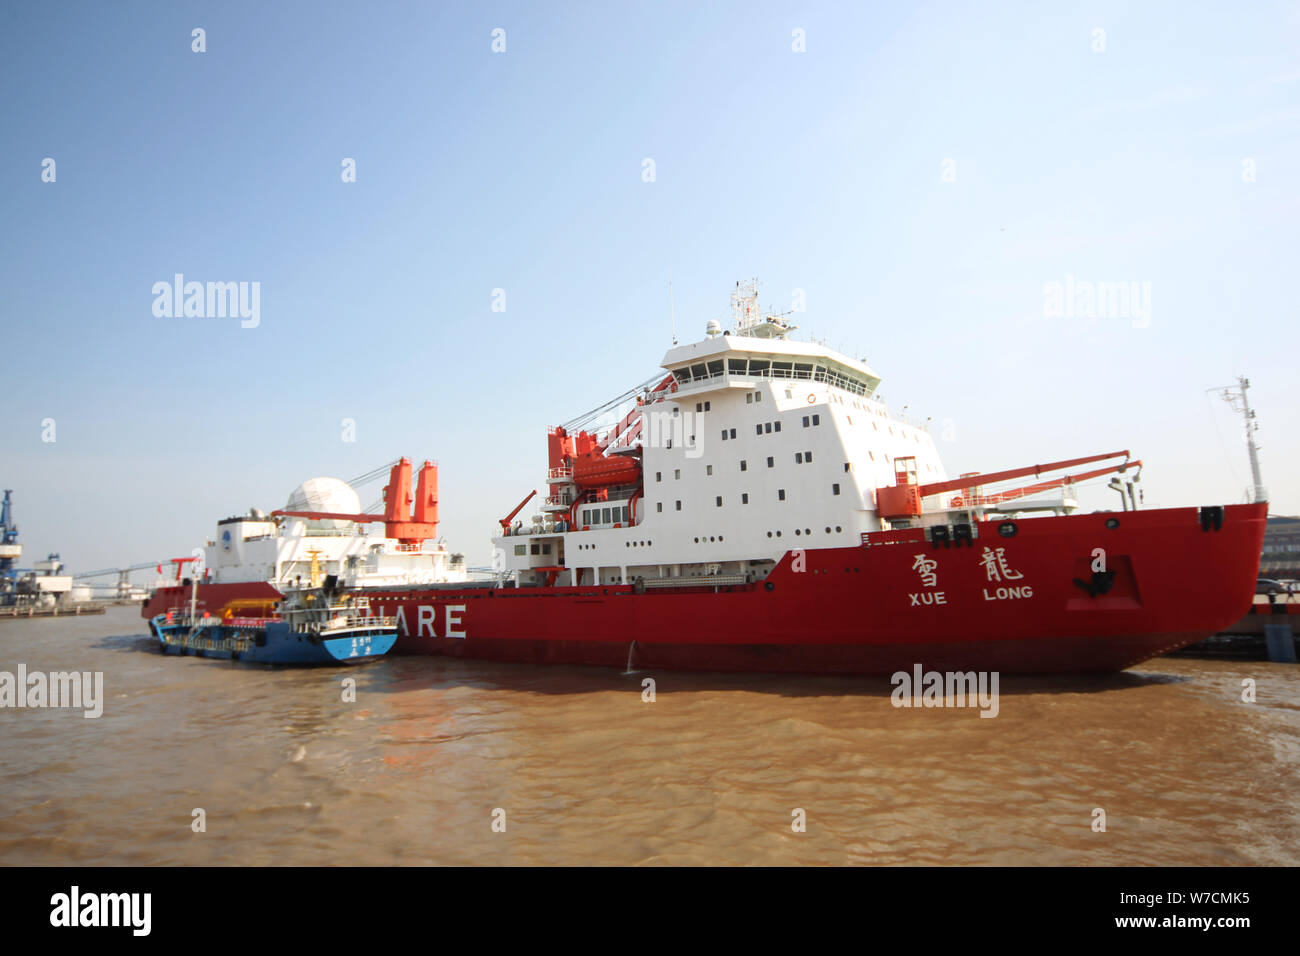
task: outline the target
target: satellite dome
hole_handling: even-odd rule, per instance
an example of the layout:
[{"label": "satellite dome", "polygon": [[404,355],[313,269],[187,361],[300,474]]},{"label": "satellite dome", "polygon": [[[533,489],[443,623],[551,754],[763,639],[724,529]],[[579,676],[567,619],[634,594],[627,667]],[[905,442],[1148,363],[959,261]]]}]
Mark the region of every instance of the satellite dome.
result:
[{"label": "satellite dome", "polygon": [[[351,486],[339,479],[328,477],[316,477],[302,483],[290,495],[284,510],[355,514],[360,513],[361,507],[359,496]],[[353,528],[354,522],[334,519],[307,520],[308,531],[350,532]]]}]

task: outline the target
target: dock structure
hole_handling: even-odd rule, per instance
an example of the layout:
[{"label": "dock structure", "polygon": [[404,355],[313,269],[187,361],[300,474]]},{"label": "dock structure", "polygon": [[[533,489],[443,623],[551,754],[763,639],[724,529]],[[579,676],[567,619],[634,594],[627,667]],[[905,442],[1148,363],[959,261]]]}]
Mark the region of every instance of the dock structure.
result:
[{"label": "dock structure", "polygon": [[1297,663],[1297,656],[1293,625],[1297,613],[1300,613],[1300,606],[1290,601],[1285,604],[1275,601],[1276,595],[1269,595],[1268,610],[1266,616],[1258,605],[1252,607],[1252,614],[1258,613],[1264,619],[1263,628],[1268,660],[1272,662],[1289,663]]},{"label": "dock structure", "polygon": [[62,607],[57,604],[50,606],[22,605],[0,606],[0,620],[8,619],[90,615],[105,613],[105,605],[98,603],[81,603]]},{"label": "dock structure", "polygon": [[1297,663],[1296,633],[1300,615],[1300,593],[1292,594],[1281,593],[1270,595],[1256,595],[1247,613],[1237,622],[1220,633],[1170,656],[1213,657],[1226,657],[1242,659],[1266,659],[1272,662],[1285,663]]}]

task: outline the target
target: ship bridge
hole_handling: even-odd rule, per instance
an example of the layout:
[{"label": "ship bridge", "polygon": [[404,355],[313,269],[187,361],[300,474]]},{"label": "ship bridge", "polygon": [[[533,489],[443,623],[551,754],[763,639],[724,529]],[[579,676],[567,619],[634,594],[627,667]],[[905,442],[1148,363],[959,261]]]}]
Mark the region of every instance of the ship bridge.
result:
[{"label": "ship bridge", "polygon": [[880,377],[866,365],[816,343],[797,342],[784,339],[761,338],[720,332],[698,342],[670,349],[661,363],[674,377],[678,397],[728,389],[751,390],[765,380],[782,380],[825,384],[867,398],[872,397],[880,383]]}]

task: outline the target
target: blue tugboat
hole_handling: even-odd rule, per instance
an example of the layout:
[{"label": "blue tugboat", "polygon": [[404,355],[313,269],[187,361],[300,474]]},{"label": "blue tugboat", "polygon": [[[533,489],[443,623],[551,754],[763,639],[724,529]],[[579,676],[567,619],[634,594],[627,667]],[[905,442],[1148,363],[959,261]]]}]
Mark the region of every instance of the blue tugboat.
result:
[{"label": "blue tugboat", "polygon": [[365,663],[388,653],[397,639],[397,618],[372,616],[366,596],[345,595],[336,600],[332,587],[289,591],[274,617],[240,617],[220,618],[197,614],[194,608],[170,611],[152,619],[151,628],[159,640],[161,651],[246,662],[293,665],[329,665]]}]

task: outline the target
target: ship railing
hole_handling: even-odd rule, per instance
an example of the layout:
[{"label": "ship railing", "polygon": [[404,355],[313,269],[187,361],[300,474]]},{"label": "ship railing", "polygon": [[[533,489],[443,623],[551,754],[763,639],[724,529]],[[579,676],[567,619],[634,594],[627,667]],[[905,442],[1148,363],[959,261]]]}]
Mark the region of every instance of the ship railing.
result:
[{"label": "ship railing", "polygon": [[186,606],[168,608],[164,615],[169,623],[188,623],[192,621],[198,623],[220,623],[222,619],[201,608],[197,609],[195,613],[191,616],[190,609],[187,604]]},{"label": "ship railing", "polygon": [[860,395],[868,395],[868,389],[864,385],[844,376],[831,372],[811,370],[778,369],[770,368],[740,372],[727,369],[691,376],[689,380],[682,382],[683,385],[707,382],[728,377],[734,377],[738,379],[766,379],[797,381],[813,381],[826,383],[845,391]]},{"label": "ship railing", "polygon": [[573,470],[571,466],[560,466],[548,469],[547,476],[548,479],[563,478],[572,478]]},{"label": "ship railing", "polygon": [[313,629],[323,632],[356,628],[377,627],[389,628],[395,626],[398,619],[394,616],[365,615],[361,614],[346,614],[344,615],[337,615],[325,622],[313,622],[317,625]]}]

